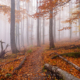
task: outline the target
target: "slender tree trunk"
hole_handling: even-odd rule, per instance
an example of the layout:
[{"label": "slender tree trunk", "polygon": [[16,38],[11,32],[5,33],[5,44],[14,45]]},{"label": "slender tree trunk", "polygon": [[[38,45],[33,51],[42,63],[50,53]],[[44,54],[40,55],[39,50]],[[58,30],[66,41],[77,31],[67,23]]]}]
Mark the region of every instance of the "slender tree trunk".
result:
[{"label": "slender tree trunk", "polygon": [[54,48],[54,44],[53,33],[53,11],[50,10],[50,15],[52,15],[52,18],[49,19],[49,39],[50,45],[50,49],[53,48]]},{"label": "slender tree trunk", "polygon": [[[71,16],[71,12],[70,14],[71,10],[71,5],[72,7],[71,2],[70,0],[69,5],[69,19]],[[70,40],[71,42],[72,34],[72,29],[70,29]],[[69,23],[69,27],[72,27],[72,23]]]},{"label": "slender tree trunk", "polygon": [[[19,49],[20,49],[20,45],[19,36],[20,38],[19,33],[19,23],[16,23],[16,44]],[[20,11],[20,0],[17,0],[17,10]],[[19,18],[18,19],[19,21]]]},{"label": "slender tree trunk", "polygon": [[54,19],[54,42],[56,42],[56,22],[55,15],[53,19]]},{"label": "slender tree trunk", "polygon": [[[39,24],[39,18],[37,18],[37,46],[40,46],[40,38],[39,31],[40,33]],[[38,7],[38,3],[37,4],[37,12],[39,12]],[[37,2],[39,1],[37,0]]]},{"label": "slender tree trunk", "polygon": [[[39,30],[40,37],[39,41],[40,39],[40,46],[41,44],[41,25],[42,27],[41,22],[41,17],[39,17],[39,26],[40,32]],[[40,4],[41,0],[40,0],[39,5],[40,6],[41,6],[41,2]],[[41,10],[38,11],[41,12]]]},{"label": "slender tree trunk", "polygon": [[[23,48],[24,46],[24,11],[23,13]],[[23,11],[25,6],[24,5],[25,0],[23,2]]]},{"label": "slender tree trunk", "polygon": [[32,18],[31,25],[32,23],[31,28],[31,45],[33,45],[33,23],[34,23]]},{"label": "slender tree trunk", "polygon": [[45,25],[45,20],[43,16],[43,44],[45,44],[44,37],[45,39],[45,27],[44,29]]},{"label": "slender tree trunk", "polygon": [[39,17],[37,20],[37,46],[40,46],[40,40],[39,37],[40,39],[39,30]]},{"label": "slender tree trunk", "polygon": [[18,52],[15,42],[15,0],[11,0],[11,27],[10,32],[11,30],[10,34],[11,40],[11,47],[12,53],[17,53]]},{"label": "slender tree trunk", "polygon": [[39,32],[40,38],[39,36],[40,46],[41,44],[41,16],[39,19]]},{"label": "slender tree trunk", "polygon": [[[60,30],[61,24],[60,25],[61,22],[61,18],[60,20],[61,16],[61,12],[60,10],[59,17],[59,30]],[[60,40],[60,31],[59,32],[59,42]]]},{"label": "slender tree trunk", "polygon": [[[31,39],[30,37],[31,41],[31,46],[33,46],[33,30],[34,20],[35,19],[31,18]],[[31,9],[33,10],[34,9],[33,6],[34,5],[34,1],[32,1],[32,8]],[[34,13],[33,12],[33,11],[30,12]]]},{"label": "slender tree trunk", "polygon": [[[27,17],[27,46],[29,46],[29,30],[28,27],[29,29],[28,25],[29,26],[28,22],[29,24],[28,19],[29,21],[28,14]],[[29,1],[28,3],[27,14],[29,12]]]},{"label": "slender tree trunk", "polygon": [[[79,28],[79,40],[80,38],[80,26]],[[79,1],[79,11],[80,9],[80,0]],[[79,27],[80,25],[80,16],[79,18]]]},{"label": "slender tree trunk", "polygon": [[21,48],[23,45],[23,28],[22,19],[21,22]]}]

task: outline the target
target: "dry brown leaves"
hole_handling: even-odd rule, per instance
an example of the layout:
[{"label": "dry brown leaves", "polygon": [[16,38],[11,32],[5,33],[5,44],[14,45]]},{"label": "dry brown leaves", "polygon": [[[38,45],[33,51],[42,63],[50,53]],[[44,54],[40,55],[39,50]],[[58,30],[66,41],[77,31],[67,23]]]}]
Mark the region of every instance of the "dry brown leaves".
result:
[{"label": "dry brown leaves", "polygon": [[[48,56],[52,53],[57,52],[59,54],[71,52],[80,52],[80,49],[78,48],[74,49],[70,49],[66,50],[65,49],[51,50],[45,50],[45,52],[43,54],[44,60],[44,64],[47,63],[52,64],[50,65],[55,65],[64,70],[77,77],[78,78],[80,78],[80,72],[70,65],[66,63],[66,62],[59,58],[53,59],[50,58],[53,56],[54,56],[54,54],[50,56]],[[60,42],[55,44],[56,46],[57,47],[66,46],[73,45],[71,44],[79,45],[80,43],[80,41],[76,42],[64,42],[60,43]],[[65,58],[75,64],[80,67],[80,58],[79,58],[65,57]],[[48,46],[45,48],[47,49],[50,47]]]}]

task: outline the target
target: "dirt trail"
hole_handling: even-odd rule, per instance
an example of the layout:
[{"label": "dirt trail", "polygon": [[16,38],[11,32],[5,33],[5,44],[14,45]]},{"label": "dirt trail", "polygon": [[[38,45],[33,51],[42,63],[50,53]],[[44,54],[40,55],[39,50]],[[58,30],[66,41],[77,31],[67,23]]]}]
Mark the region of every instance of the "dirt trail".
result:
[{"label": "dirt trail", "polygon": [[[26,78],[23,80],[44,80],[45,77],[43,75],[41,71],[42,71],[42,52],[44,51],[44,47],[40,47],[37,51],[32,53],[28,56],[26,61],[22,69],[21,69],[23,73],[23,78]],[[25,69],[25,67],[26,67],[26,68]]]}]

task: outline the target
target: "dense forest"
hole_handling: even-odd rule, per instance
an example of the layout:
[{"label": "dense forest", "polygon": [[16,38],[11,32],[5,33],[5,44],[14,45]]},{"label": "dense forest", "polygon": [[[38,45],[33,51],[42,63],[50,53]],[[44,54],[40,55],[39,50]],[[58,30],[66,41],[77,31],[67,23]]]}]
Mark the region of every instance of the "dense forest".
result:
[{"label": "dense forest", "polygon": [[80,0],[0,0],[0,46],[0,80],[80,80]]}]

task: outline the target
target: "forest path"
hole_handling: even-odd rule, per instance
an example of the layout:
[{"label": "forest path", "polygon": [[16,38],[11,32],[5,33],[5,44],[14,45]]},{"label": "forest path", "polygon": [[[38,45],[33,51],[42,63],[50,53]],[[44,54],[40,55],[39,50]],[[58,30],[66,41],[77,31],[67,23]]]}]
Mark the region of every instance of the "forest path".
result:
[{"label": "forest path", "polygon": [[38,48],[38,50],[32,53],[28,56],[27,55],[27,60],[26,60],[24,65],[23,66],[21,70],[22,70],[23,74],[23,78],[25,78],[25,80],[44,80],[45,77],[43,76],[42,71],[42,53],[44,50],[44,46],[42,46]]}]

